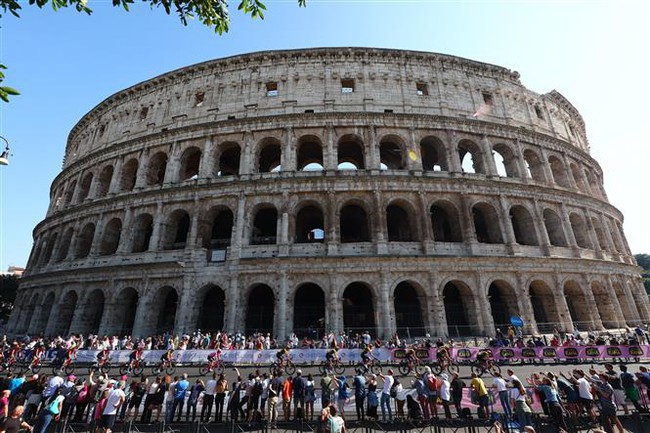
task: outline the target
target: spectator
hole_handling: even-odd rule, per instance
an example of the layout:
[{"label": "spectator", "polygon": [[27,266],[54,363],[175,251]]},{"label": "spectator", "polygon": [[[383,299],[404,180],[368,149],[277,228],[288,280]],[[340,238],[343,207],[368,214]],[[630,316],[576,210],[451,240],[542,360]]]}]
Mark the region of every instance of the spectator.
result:
[{"label": "spectator", "polygon": [[378,414],[377,409],[379,405],[379,399],[377,395],[377,388],[376,375],[372,373],[368,381],[367,402],[367,417],[371,419],[376,421],[378,418]]},{"label": "spectator", "polygon": [[362,373],[362,369],[358,367],[356,376],[354,378],[353,383],[355,391],[355,404],[357,416],[358,420],[365,420],[365,413],[364,406],[366,395],[366,379]]},{"label": "spectator", "polygon": [[294,419],[303,419],[304,415],[303,410],[304,410],[305,390],[306,385],[303,377],[302,376],[302,372],[299,368],[296,372],[296,376],[293,380],[292,387],[293,394],[294,412]]},{"label": "spectator", "polygon": [[314,414],[314,403],[316,399],[315,390],[315,384],[313,378],[311,374],[309,374],[306,381],[305,396],[305,416],[309,421],[313,420]]},{"label": "spectator", "polygon": [[[208,423],[210,420],[214,403],[217,384],[217,378],[216,373],[213,373],[211,379],[209,379],[205,385],[205,388],[203,396],[203,402],[201,412],[201,423]],[[224,374],[220,374],[220,378],[222,378]]]},{"label": "spectator", "polygon": [[118,410],[125,401],[125,395],[124,391],[125,383],[124,381],[119,381],[113,390],[109,392],[102,414],[101,420],[104,433],[110,433],[113,427]]},{"label": "spectator", "polygon": [[386,376],[380,373],[379,377],[383,379],[384,385],[382,391],[380,405],[381,403],[382,421],[384,423],[386,423],[386,410],[388,413],[388,422],[392,423],[393,419],[391,406],[390,401],[390,392],[393,385],[394,384],[393,371],[392,369],[388,369]]},{"label": "spectator", "polygon": [[222,373],[217,381],[215,392],[215,422],[219,423],[223,422],[223,412],[225,401],[226,393],[229,389],[227,380]]},{"label": "spectator", "polygon": [[173,389],[173,400],[172,413],[170,418],[173,419],[175,414],[177,414],[176,422],[180,422],[181,418],[186,395],[187,391],[189,387],[189,382],[187,379],[187,373],[184,373],[181,380],[177,381]]},{"label": "spectator", "polygon": [[470,384],[471,390],[474,396],[474,400],[476,401],[479,407],[479,417],[489,418],[490,414],[489,403],[489,397],[487,389],[482,379],[478,377],[476,373],[472,373],[471,376],[472,379]]},{"label": "spectator", "polygon": [[190,410],[192,414],[191,420],[193,423],[196,418],[196,413],[198,401],[200,395],[204,391],[205,387],[201,379],[197,379],[195,383],[190,387],[189,395],[186,412],[186,422],[190,422]]}]

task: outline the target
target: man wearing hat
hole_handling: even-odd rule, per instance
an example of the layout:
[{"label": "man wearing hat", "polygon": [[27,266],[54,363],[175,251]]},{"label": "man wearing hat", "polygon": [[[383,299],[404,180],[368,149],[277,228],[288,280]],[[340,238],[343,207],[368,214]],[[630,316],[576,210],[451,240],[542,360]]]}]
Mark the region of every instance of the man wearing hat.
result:
[{"label": "man wearing hat", "polygon": [[124,381],[119,381],[109,393],[104,410],[102,413],[101,424],[104,429],[104,433],[110,433],[115,421],[116,416],[119,409],[125,401],[126,396],[124,391],[125,383]]}]

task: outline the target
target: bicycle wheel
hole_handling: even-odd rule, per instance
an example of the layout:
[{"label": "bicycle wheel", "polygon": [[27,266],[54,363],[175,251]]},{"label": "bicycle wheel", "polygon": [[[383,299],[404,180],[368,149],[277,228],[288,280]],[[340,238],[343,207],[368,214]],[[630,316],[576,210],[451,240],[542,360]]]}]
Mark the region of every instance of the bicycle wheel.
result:
[{"label": "bicycle wheel", "polygon": [[176,371],[176,366],[177,365],[173,364],[166,368],[166,373],[171,376],[172,375],[174,375]]},{"label": "bicycle wheel", "polygon": [[130,373],[130,366],[127,364],[123,364],[119,367],[119,371],[120,375],[126,375]]},{"label": "bicycle wheel", "polygon": [[334,370],[337,375],[343,375],[345,372],[345,367],[344,365],[340,363],[336,363],[333,368]]},{"label": "bicycle wheel", "polygon": [[471,367],[471,371],[479,377],[480,377],[483,375],[484,371],[479,365],[473,364]]},{"label": "bicycle wheel", "polygon": [[489,372],[493,375],[502,373],[501,372],[501,367],[498,365],[493,363],[490,367],[489,370]]},{"label": "bicycle wheel", "polygon": [[382,372],[382,367],[381,365],[377,363],[378,364],[374,364],[370,367],[370,371],[374,374],[381,374]]},{"label": "bicycle wheel", "polygon": [[214,368],[214,372],[217,374],[222,374],[226,371],[225,370],[223,363],[221,363]]},{"label": "bicycle wheel", "polygon": [[441,374],[442,370],[442,365],[441,367],[440,363],[437,362],[431,365],[432,372],[436,375],[437,375]]},{"label": "bicycle wheel", "polygon": [[66,365],[64,369],[64,371],[66,375],[70,375],[74,373],[75,367],[74,363],[69,363],[71,364]]},{"label": "bicycle wheel", "polygon": [[100,370],[104,375],[108,375],[109,374],[111,369],[111,365],[107,363],[108,364],[104,364],[100,369]]},{"label": "bicycle wheel", "polygon": [[460,372],[460,367],[458,364],[454,363],[451,363],[447,365],[447,370],[451,375],[456,374]]},{"label": "bicycle wheel", "polygon": [[422,376],[426,371],[426,366],[420,364],[415,367],[415,372],[417,376]]},{"label": "bicycle wheel", "polygon": [[33,374],[36,374],[40,372],[41,368],[41,364],[36,364],[38,365],[32,365],[30,368]]},{"label": "bicycle wheel", "polygon": [[142,375],[144,368],[142,365],[138,365],[134,367],[133,367],[132,371],[133,375],[138,376]]},{"label": "bicycle wheel", "polygon": [[296,369],[296,368],[295,364],[291,363],[288,363],[285,367],[285,371],[288,375],[292,375],[295,373]]},{"label": "bicycle wheel", "polygon": [[278,367],[277,362],[273,362],[269,367],[269,369],[270,373],[275,375],[276,371]]},{"label": "bicycle wheel", "polygon": [[158,375],[162,372],[162,369],[160,365],[155,365],[157,366],[152,367],[152,374],[157,376]]},{"label": "bicycle wheel", "polygon": [[199,369],[199,374],[202,376],[206,376],[210,371],[210,365],[208,364],[203,364]]},{"label": "bicycle wheel", "polygon": [[407,362],[401,362],[398,366],[398,370],[401,375],[403,376],[407,376],[410,372],[411,370]]}]

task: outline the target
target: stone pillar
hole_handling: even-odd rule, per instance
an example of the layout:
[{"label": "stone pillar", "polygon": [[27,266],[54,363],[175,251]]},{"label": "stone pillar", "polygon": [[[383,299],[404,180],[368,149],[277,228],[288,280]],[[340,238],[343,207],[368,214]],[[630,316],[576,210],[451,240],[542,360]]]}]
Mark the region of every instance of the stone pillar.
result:
[{"label": "stone pillar", "polygon": [[584,212],[587,228],[587,233],[589,237],[589,240],[592,246],[592,248],[596,253],[597,258],[603,258],[603,251],[600,246],[600,243],[596,234],[595,229],[592,222],[590,214],[588,209],[585,209]]},{"label": "stone pillar", "polygon": [[[55,295],[55,299],[52,305],[48,319],[46,325],[45,323],[44,335],[51,336],[55,335],[56,328],[60,309],[59,300]],[[61,294],[58,295],[61,296]]]},{"label": "stone pillar", "polygon": [[179,296],[176,312],[174,328],[175,333],[190,333],[194,331],[198,328],[198,322],[202,300],[197,296],[198,288],[193,286],[194,275],[192,271],[188,271],[184,269],[183,287]]},{"label": "stone pillar", "polygon": [[296,158],[295,158],[297,150],[295,144],[295,138],[292,127],[286,127],[284,131],[285,141],[282,151],[281,158],[281,172],[291,172],[297,170],[296,163]]},{"label": "stone pillar", "polygon": [[561,324],[567,332],[574,332],[573,318],[571,316],[561,283],[558,275],[554,275],[554,282],[555,286],[560,288],[560,290],[553,290],[553,295],[555,303],[557,307],[558,315],[562,322]]},{"label": "stone pillar", "polygon": [[390,296],[390,274],[383,270],[380,275],[380,284],[378,298],[375,303],[375,315],[379,314],[379,319],[376,324],[378,328],[377,332],[381,339],[387,339],[394,335],[396,331],[394,300],[392,296]]},{"label": "stone pillar", "polygon": [[[409,136],[410,142],[406,149],[406,168],[410,170],[423,170],[422,160],[422,156],[420,152],[420,148],[416,140],[415,128],[410,126],[409,131]],[[412,158],[412,155],[415,155],[415,159]]]},{"label": "stone pillar", "polygon": [[565,233],[567,236],[569,247],[573,250],[575,257],[580,257],[580,253],[570,220],[565,204],[562,201],[561,206],[561,220],[562,218]]},{"label": "stone pillar", "polygon": [[517,299],[517,303],[520,313],[519,313],[524,322],[524,326],[523,333],[534,334],[539,333],[530,297],[529,289],[525,285],[524,277],[519,272],[515,273],[517,281],[517,286],[514,291],[518,294]]},{"label": "stone pillar", "polygon": [[532,200],[534,205],[535,218],[537,222],[535,225],[538,236],[538,238],[546,256],[550,256],[550,250],[551,246],[542,210],[538,200],[536,198]]},{"label": "stone pillar", "polygon": [[180,168],[181,154],[181,147],[176,140],[172,145],[169,155],[168,162],[166,168],[164,179],[165,184],[175,183],[181,181],[179,172]]},{"label": "stone pillar", "polygon": [[446,312],[444,306],[444,299],[442,295],[442,289],[439,285],[436,271],[430,271],[428,272],[430,286],[429,291],[431,294],[431,302],[429,305],[429,322],[432,327],[432,335],[443,337],[447,337],[448,335]]},{"label": "stone pillar", "polygon": [[587,275],[583,274],[581,275],[582,283],[584,288],[583,292],[585,299],[587,305],[583,306],[587,311],[590,311],[590,318],[593,329],[598,330],[604,330],[605,328],[603,325],[598,306],[590,286],[589,281]]},{"label": "stone pillar", "polygon": [[432,227],[430,210],[428,207],[427,198],[424,191],[418,191],[418,199],[420,211],[419,210],[420,215],[421,235],[420,234],[424,253],[427,254],[434,252],[434,241],[435,241]]},{"label": "stone pillar", "polygon": [[626,282],[625,287],[630,290],[639,318],[638,324],[647,322],[650,317],[650,302],[643,286],[640,277],[634,280],[628,276],[625,276]]},{"label": "stone pillar", "polygon": [[365,152],[364,152],[366,161],[365,164],[366,169],[380,169],[380,164],[381,162],[379,148],[379,143],[376,142],[376,129],[374,125],[369,125],[366,130],[366,134]]},{"label": "stone pillar", "polygon": [[277,315],[275,319],[275,324],[274,329],[279,341],[283,341],[289,335],[287,330],[293,331],[293,315],[289,316],[287,313],[287,296],[290,289],[286,270],[282,270],[279,274],[280,284],[278,295],[278,302]]},{"label": "stone pillar", "polygon": [[[150,152],[149,151],[145,151],[140,153],[138,160],[138,169],[136,175],[136,179],[134,189],[137,190],[147,187],[147,176]],[[147,158],[146,163],[142,161]]]},{"label": "stone pillar", "polygon": [[528,176],[528,171],[524,156],[522,151],[522,147],[520,142],[518,139],[514,139],[513,144],[514,142],[514,155],[521,180],[525,183],[530,179]]},{"label": "stone pillar", "polygon": [[517,243],[509,211],[508,203],[506,203],[505,197],[501,194],[499,197],[499,202],[501,206],[502,216],[499,220],[501,221],[502,231],[504,233],[505,243],[511,246]]},{"label": "stone pillar", "polygon": [[474,302],[476,310],[476,317],[480,319],[482,323],[480,324],[482,335],[493,336],[496,334],[494,320],[492,315],[491,306],[487,291],[486,289],[485,291],[486,283],[484,276],[480,273],[475,273],[475,279],[477,283],[476,288],[474,291]]},{"label": "stone pillar", "polygon": [[94,236],[93,235],[92,244],[88,256],[90,258],[98,256],[100,252],[100,248],[104,238],[105,228],[108,221],[106,216],[103,216],[96,220]]},{"label": "stone pillar", "polygon": [[580,189],[577,183],[577,179],[574,179],[566,153],[562,152],[562,160],[567,179],[569,180],[569,182],[571,189],[580,191]]},{"label": "stone pillar", "polygon": [[375,212],[376,218],[375,216],[373,226],[375,235],[372,240],[376,240],[378,244],[383,243],[386,241],[385,233],[387,233],[385,210],[383,204],[381,191],[375,190],[373,193]]},{"label": "stone pillar", "polygon": [[327,123],[325,130],[325,145],[323,163],[326,171],[333,171],[337,169],[338,164],[338,160],[337,149],[334,143],[334,131],[333,127],[331,123]]},{"label": "stone pillar", "polygon": [[597,217],[600,223],[602,230],[604,236],[608,247],[609,252],[614,255],[616,252],[616,248],[613,236],[609,229],[604,215],[602,212],[598,212]]},{"label": "stone pillar", "polygon": [[451,131],[446,131],[447,139],[445,144],[447,157],[448,161],[448,168],[451,173],[462,173],[462,169],[456,142],[455,133]]},{"label": "stone pillar", "polygon": [[484,156],[483,160],[485,165],[485,174],[489,176],[498,176],[498,173],[494,159],[492,146],[489,139],[488,139],[487,135],[483,135],[480,141],[480,145],[482,152]]},{"label": "stone pillar", "polygon": [[213,178],[216,172],[214,169],[215,164],[214,163],[215,155],[216,151],[213,147],[213,136],[208,136],[204,141],[198,176],[201,178]]},{"label": "stone pillar", "polygon": [[153,308],[153,297],[156,295],[147,286],[145,289],[140,291],[136,313],[132,333],[134,337],[140,337],[152,335],[152,333],[156,330],[159,311]]},{"label": "stone pillar", "polygon": [[150,238],[149,247],[149,251],[157,251],[161,249],[161,233],[165,226],[165,217],[162,212],[162,208],[163,206],[161,201],[156,202],[156,210],[153,216],[152,229],[152,233]]},{"label": "stone pillar", "polygon": [[336,193],[332,190],[327,190],[327,201],[326,205],[327,219],[325,226],[326,226],[325,241],[329,247],[331,246],[335,248],[340,241],[338,229],[339,227],[339,220],[338,205]]},{"label": "stone pillar", "polygon": [[108,194],[115,194],[120,192],[120,187],[122,175],[122,167],[124,163],[124,156],[116,159],[114,166],[113,176],[112,177],[108,189]]},{"label": "stone pillar", "polygon": [[[623,328],[626,326],[625,317],[621,306],[612,283],[610,275],[604,275],[606,291],[609,295],[606,300],[609,302],[611,302],[614,308],[614,313],[617,320],[615,325],[619,328]],[[600,302],[597,299],[596,302]]]},{"label": "stone pillar", "polygon": [[[43,309],[42,304],[38,304],[34,306],[33,315],[31,319],[25,332],[30,335],[39,334],[43,332],[43,329],[38,329],[38,325],[41,317],[43,313]],[[8,328],[11,329],[11,325],[8,325]]]},{"label": "stone pillar", "polygon": [[231,277],[229,287],[226,296],[226,307],[227,319],[224,326],[229,333],[235,333],[241,326],[237,313],[240,309],[240,290],[238,277],[236,272],[234,272]]},{"label": "stone pillar", "polygon": [[133,233],[134,229],[133,224],[133,207],[127,207],[125,211],[123,223],[121,231],[120,240],[116,254],[125,254],[130,251],[131,243],[133,240]]},{"label": "stone pillar", "polygon": [[548,156],[545,151],[543,147],[540,147],[539,150],[541,154],[541,159],[540,163],[544,172],[545,179],[547,184],[552,185],[556,183],[548,160]]},{"label": "stone pillar", "polygon": [[240,167],[240,175],[254,173],[252,172],[257,172],[257,164],[253,163],[254,144],[253,140],[253,136],[250,130],[244,131],[243,147],[242,151],[243,155],[243,161]]},{"label": "stone pillar", "polygon": [[200,207],[199,198],[195,197],[193,205],[193,209],[189,210],[191,217],[190,226],[187,241],[187,247],[192,248],[201,246],[200,240],[197,238],[199,237],[198,232],[199,225]]}]

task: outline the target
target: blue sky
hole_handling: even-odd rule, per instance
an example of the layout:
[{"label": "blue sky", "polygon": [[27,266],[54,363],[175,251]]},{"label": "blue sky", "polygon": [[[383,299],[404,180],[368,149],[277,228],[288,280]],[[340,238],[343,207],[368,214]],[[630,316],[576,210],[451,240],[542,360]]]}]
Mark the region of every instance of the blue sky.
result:
[{"label": "blue sky", "polygon": [[608,199],[625,214],[624,228],[633,253],[650,253],[649,205],[650,166],[650,29],[650,4],[647,0],[559,1],[308,1],[308,8],[297,8],[297,0],[277,1],[267,0],[266,20],[251,20],[236,12],[236,0],[232,2],[232,28],[230,34],[219,36],[195,21],[185,28],[176,18],[142,4],[133,7],[130,14],[111,6],[111,1],[88,1],[94,12],[90,17],[66,10],[54,12],[49,8],[40,10],[25,3],[21,18],[4,15],[0,20],[0,60],[9,67],[5,84],[18,88],[23,94],[0,106],[0,134],[11,142],[13,155],[10,166],[0,167],[0,271],[11,265],[25,266],[32,244],[32,228],[45,217],[52,179],[59,173],[68,132],[85,113],[113,93],[164,72],[210,59],[259,50],[330,46],[363,46],[409,49],[445,53],[500,65],[520,72],[523,85],[541,94],[556,88],[576,106],[585,119],[592,153],[604,169]]}]

